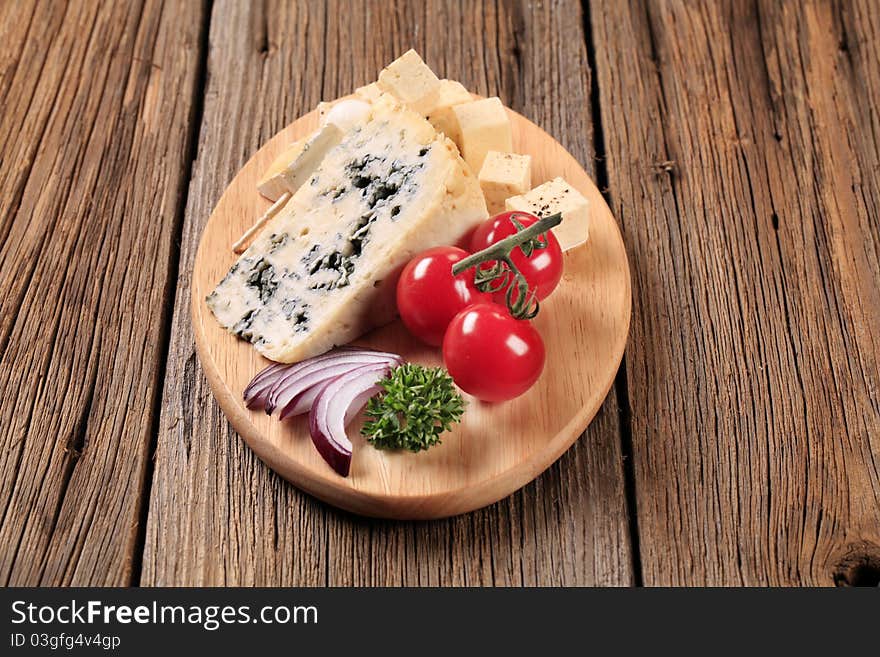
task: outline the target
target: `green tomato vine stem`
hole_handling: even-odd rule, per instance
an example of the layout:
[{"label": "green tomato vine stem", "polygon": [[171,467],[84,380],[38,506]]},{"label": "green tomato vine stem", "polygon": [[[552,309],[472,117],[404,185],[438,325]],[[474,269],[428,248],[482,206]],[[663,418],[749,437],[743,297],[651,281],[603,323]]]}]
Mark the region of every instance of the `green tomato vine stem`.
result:
[{"label": "green tomato vine stem", "polygon": [[[517,232],[482,250],[463,259],[452,266],[452,276],[457,276],[471,268],[476,267],[475,284],[482,292],[497,292],[505,286],[509,273],[513,278],[506,295],[507,306],[512,316],[518,319],[530,319],[537,315],[540,306],[534,293],[530,292],[525,277],[514,264],[510,256],[513,250],[518,247],[528,248],[527,258],[531,253],[533,247],[526,247],[555,226],[562,222],[562,213],[557,213],[541,219],[532,225]],[[493,263],[491,268],[485,269],[478,267],[485,263]],[[514,221],[515,226],[520,225]]]}]

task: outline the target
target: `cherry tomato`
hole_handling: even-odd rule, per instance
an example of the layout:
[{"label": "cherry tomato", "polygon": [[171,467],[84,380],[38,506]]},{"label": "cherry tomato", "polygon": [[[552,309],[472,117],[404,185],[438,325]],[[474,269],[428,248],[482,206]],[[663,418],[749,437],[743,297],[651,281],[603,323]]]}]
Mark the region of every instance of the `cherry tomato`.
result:
[{"label": "cherry tomato", "polygon": [[463,390],[484,401],[502,401],[515,398],[529,389],[539,377],[543,369],[545,357],[544,345],[539,332],[527,321],[512,318],[506,308],[494,303],[483,302],[469,306],[456,315],[450,323],[443,341],[443,356],[444,364],[458,386]]},{"label": "cherry tomato", "polygon": [[436,247],[427,250],[416,256],[406,265],[399,278],[396,291],[397,307],[404,324],[413,335],[433,346],[441,346],[448,324],[457,313],[472,303],[490,300],[491,296],[478,291],[474,286],[472,269],[453,277],[451,271],[453,265],[469,255],[465,250],[455,247]]},{"label": "cherry tomato", "polygon": [[[528,283],[529,289],[536,292],[538,299],[544,299],[556,288],[562,276],[563,270],[563,257],[559,242],[551,230],[546,235],[546,248],[534,249],[528,258],[519,246],[511,251],[511,259]],[[511,219],[517,220],[525,229],[540,219],[532,214],[518,211],[511,211],[496,215],[477,227],[471,238],[470,247],[474,254],[519,231]],[[494,300],[504,305],[506,292],[512,278],[508,273],[508,281],[495,295]]]}]

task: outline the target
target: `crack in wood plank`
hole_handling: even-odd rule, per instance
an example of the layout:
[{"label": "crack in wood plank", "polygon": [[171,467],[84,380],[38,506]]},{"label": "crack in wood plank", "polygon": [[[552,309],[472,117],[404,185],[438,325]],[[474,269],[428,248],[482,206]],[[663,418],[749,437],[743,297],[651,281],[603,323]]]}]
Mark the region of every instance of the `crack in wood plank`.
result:
[{"label": "crack in wood plank", "polygon": [[[194,72],[192,24],[199,22],[200,4],[173,6],[151,1],[121,5],[71,3],[62,11],[50,3],[34,4],[32,26],[38,25],[50,39],[29,39],[30,28],[3,23],[4,43],[0,48],[21,50],[14,76],[3,89],[10,100],[0,122],[0,134],[6,135],[1,157],[17,167],[1,167],[0,184],[4,237],[0,244],[0,335],[0,381],[7,403],[0,412],[0,579],[9,584],[127,584],[133,557],[149,437],[148,416],[159,391],[157,328],[162,322],[161,297],[168,287],[174,210],[171,202],[183,184],[183,152]],[[151,122],[154,111],[162,112],[162,125]]]},{"label": "crack in wood plank", "polygon": [[[142,478],[142,502],[139,514],[131,574],[130,585],[135,586],[140,584],[149,507],[162,406],[161,390],[167,371],[176,286],[178,278],[180,261],[180,243],[188,197],[189,185],[181,187],[176,211],[171,252],[168,259],[167,285],[164,294],[164,319],[159,340],[162,346],[155,384],[161,393],[155,396],[149,433],[151,437]],[[192,177],[198,152],[198,136],[202,122],[207,78],[207,59],[210,24],[214,0],[206,0],[202,12],[203,16],[198,37],[198,62],[193,90],[193,100],[188,121],[189,132],[184,149],[186,153],[185,164],[182,169],[188,183]]]},{"label": "crack in wood plank", "polygon": [[[806,3],[796,11],[785,3],[699,3],[645,1],[640,7],[603,1],[592,4],[602,113],[612,199],[632,253],[635,309],[628,363],[641,553],[645,584],[834,584],[843,558],[870,562],[880,541],[880,477],[876,458],[880,424],[877,375],[880,278],[877,221],[877,111],[878,22],[865,3]],[[674,180],[647,175],[658,151],[677,163]]]},{"label": "crack in wood plank", "polygon": [[[631,419],[632,415],[627,382],[627,359],[624,353],[614,385],[619,404],[618,420],[621,439],[621,451],[625,489],[629,539],[632,561],[633,583],[637,586],[643,586],[640,550],[639,544],[637,486],[633,465],[633,452]],[[611,208],[612,200],[609,193],[606,146],[600,106],[599,78],[596,72],[596,52],[594,40],[590,0],[582,0],[584,19],[584,31],[590,74],[590,103],[592,111],[593,137],[596,166],[596,183]]]}]

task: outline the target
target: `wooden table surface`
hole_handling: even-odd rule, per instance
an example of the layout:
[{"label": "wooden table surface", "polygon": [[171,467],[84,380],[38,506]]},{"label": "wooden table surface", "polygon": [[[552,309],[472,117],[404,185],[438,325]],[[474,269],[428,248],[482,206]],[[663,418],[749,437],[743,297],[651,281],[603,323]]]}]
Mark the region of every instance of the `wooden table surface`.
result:
[{"label": "wooden table surface", "polygon": [[[131,2],[0,2],[0,538],[0,585],[49,585],[704,585],[872,584],[880,577],[880,8],[874,0],[806,1],[563,0],[408,2],[213,2],[144,0]],[[633,279],[633,318],[628,348],[614,388],[594,421],[576,445],[534,483],[487,509],[439,522],[390,522],[357,518],[309,498],[268,470],[237,437],[213,400],[195,355],[189,313],[191,269],[200,231],[227,183],[261,143],[320,101],[348,93],[411,46],[438,72],[504,102],[542,126],[579,158],[606,194],[625,236]]]}]

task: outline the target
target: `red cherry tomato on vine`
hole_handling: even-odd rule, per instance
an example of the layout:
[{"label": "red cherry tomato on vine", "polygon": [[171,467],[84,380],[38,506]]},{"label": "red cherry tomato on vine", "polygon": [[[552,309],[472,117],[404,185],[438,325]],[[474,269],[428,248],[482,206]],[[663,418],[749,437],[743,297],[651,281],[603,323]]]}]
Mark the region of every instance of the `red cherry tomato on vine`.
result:
[{"label": "red cherry tomato on vine", "polygon": [[[528,283],[530,290],[536,293],[539,300],[545,299],[558,285],[563,273],[563,257],[559,242],[551,230],[546,235],[546,248],[534,249],[528,258],[519,246],[511,251],[511,259]],[[472,252],[480,251],[519,231],[511,219],[516,219],[525,229],[540,220],[533,214],[517,211],[510,211],[496,215],[477,227],[471,238],[470,247]],[[494,301],[505,305],[506,290],[510,283],[510,276],[508,273],[508,282],[495,294]]]},{"label": "red cherry tomato on vine", "polygon": [[436,247],[427,250],[414,257],[405,267],[398,281],[396,292],[397,307],[403,322],[409,331],[424,342],[433,346],[440,346],[449,323],[457,313],[472,303],[490,300],[491,296],[478,291],[473,284],[474,277],[472,269],[453,277],[451,270],[453,265],[469,255],[465,250],[455,247]]},{"label": "red cherry tomato on vine", "polygon": [[526,392],[539,377],[543,369],[545,357],[544,345],[539,332],[527,321],[512,318],[506,308],[494,303],[480,303],[470,306],[458,313],[450,323],[443,341],[443,358],[444,364],[457,385],[463,390],[484,401],[502,401],[512,399]]}]

